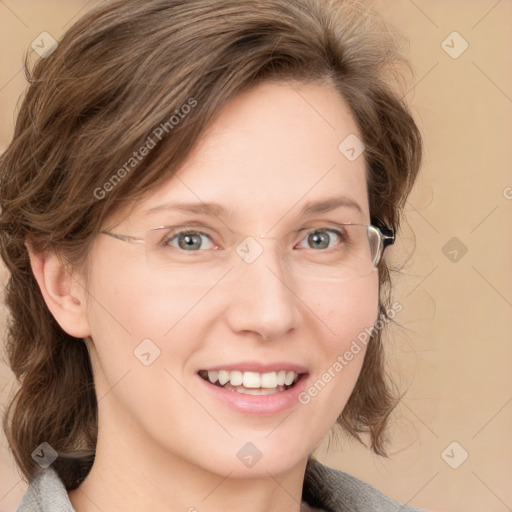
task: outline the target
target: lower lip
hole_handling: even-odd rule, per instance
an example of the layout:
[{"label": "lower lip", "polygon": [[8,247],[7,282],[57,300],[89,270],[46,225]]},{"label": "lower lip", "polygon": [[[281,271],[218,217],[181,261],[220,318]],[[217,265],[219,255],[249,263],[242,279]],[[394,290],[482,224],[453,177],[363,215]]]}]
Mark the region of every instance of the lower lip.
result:
[{"label": "lower lip", "polygon": [[198,379],[202,382],[207,391],[217,400],[227,405],[236,411],[248,414],[267,415],[277,414],[291,408],[295,405],[299,404],[298,396],[306,387],[307,374],[303,374],[295,384],[295,385],[287,390],[266,395],[250,395],[229,390],[223,388],[210,383],[198,375]]}]

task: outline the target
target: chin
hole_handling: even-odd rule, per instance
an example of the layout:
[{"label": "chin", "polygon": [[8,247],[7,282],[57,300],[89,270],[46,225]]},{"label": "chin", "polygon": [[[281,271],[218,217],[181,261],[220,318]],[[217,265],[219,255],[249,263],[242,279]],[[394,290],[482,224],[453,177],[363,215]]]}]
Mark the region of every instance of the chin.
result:
[{"label": "chin", "polygon": [[[221,455],[213,460],[219,461],[224,477],[228,472],[231,478],[249,479],[260,478],[267,478],[269,474],[274,475],[285,473],[291,470],[296,466],[307,459],[309,453],[307,449],[300,449],[292,444],[281,439],[277,442],[272,442],[263,438],[259,441],[253,437],[254,441],[241,442],[236,442],[236,449],[229,448]],[[219,464],[215,464],[214,471],[219,472]],[[287,448],[283,451],[283,443]],[[268,436],[270,432],[264,434],[264,436]]]}]

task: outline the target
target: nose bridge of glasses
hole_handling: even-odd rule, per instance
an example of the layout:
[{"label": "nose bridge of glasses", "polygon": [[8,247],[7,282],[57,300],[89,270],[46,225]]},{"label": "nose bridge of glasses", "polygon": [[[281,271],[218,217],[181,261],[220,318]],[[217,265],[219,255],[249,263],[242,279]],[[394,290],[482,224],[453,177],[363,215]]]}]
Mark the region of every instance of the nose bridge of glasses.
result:
[{"label": "nose bridge of glasses", "polygon": [[239,232],[235,232],[236,235],[233,250],[245,263],[254,263],[267,250],[277,241],[278,258],[282,256],[282,252],[284,245],[283,239],[279,237],[273,237],[263,234],[252,234]]}]

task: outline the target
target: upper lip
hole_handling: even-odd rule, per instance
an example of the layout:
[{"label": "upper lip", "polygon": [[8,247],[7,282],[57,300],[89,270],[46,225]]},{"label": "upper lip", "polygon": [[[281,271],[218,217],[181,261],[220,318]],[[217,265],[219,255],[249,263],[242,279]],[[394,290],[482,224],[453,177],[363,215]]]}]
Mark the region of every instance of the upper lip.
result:
[{"label": "upper lip", "polygon": [[201,368],[201,370],[210,371],[218,371],[223,370],[232,371],[253,372],[262,373],[277,372],[282,370],[289,371],[293,371],[298,374],[309,373],[305,366],[293,363],[287,362],[263,363],[256,361],[241,361],[241,362],[229,364],[221,364],[206,368]]}]

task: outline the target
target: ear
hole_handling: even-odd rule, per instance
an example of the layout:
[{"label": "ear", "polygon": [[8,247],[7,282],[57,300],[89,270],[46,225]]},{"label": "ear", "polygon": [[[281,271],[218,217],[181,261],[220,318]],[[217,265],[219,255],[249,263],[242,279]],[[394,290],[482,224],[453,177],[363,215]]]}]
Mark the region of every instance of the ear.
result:
[{"label": "ear", "polygon": [[70,271],[55,252],[44,252],[36,253],[30,243],[24,243],[28,249],[32,271],[37,281],[44,299],[48,308],[62,329],[70,335],[79,338],[90,337],[91,333],[86,312],[86,292],[84,287]]}]

